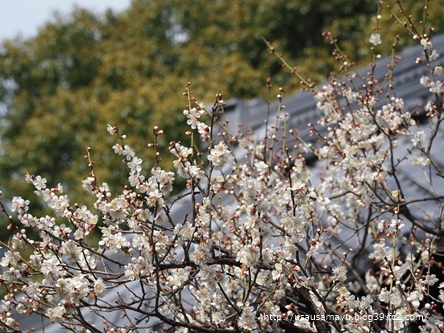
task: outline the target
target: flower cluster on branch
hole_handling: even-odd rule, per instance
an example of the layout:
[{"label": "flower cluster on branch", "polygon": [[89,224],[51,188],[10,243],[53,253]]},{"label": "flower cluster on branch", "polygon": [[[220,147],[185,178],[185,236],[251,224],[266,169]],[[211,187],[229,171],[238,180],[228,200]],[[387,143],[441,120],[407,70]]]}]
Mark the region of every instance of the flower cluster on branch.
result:
[{"label": "flower cluster on branch", "polygon": [[[29,212],[29,200],[13,197],[11,208],[16,217],[8,216],[16,233],[3,247],[1,283],[6,290],[0,314],[0,325],[4,332],[22,332],[19,319],[27,315],[43,317],[35,325],[58,325],[73,332],[147,332],[159,328],[184,332],[399,332],[414,324],[424,332],[443,332],[444,281],[442,277],[441,238],[444,234],[444,198],[440,188],[444,173],[439,149],[440,127],[443,119],[442,83],[435,78],[443,69],[433,63],[439,56],[429,35],[412,32],[424,49],[416,65],[426,67],[429,73],[418,81],[419,89],[426,89],[431,98],[420,117],[393,93],[392,74],[400,58],[394,57],[384,83],[375,79],[376,63],[365,76],[358,75],[337,47],[335,54],[346,76],[335,78],[319,89],[305,81],[323,115],[317,125],[311,124],[310,134],[318,138],[318,146],[308,144],[289,126],[280,88],[275,124],[264,124],[264,133],[230,133],[226,123],[217,122],[225,104],[219,92],[211,108],[197,102],[188,83],[185,92],[189,143],[171,142],[169,151],[177,158],[173,163],[176,173],[164,169],[157,148],[159,137],[166,134],[156,126],[153,130],[156,166],[146,174],[134,149],[128,145],[116,126],[108,125],[108,132],[120,138],[113,148],[128,169],[127,185],[121,193],[113,193],[106,183],[100,183],[95,175],[89,147],[86,154],[92,170],[83,183],[84,190],[96,198],[94,208],[73,204],[60,184],[51,189],[41,176],[27,175],[25,180],[35,187],[35,192],[55,215],[38,217]],[[176,176],[186,179],[187,189],[176,197],[171,194]],[[309,151],[317,156],[319,168],[308,167],[305,157]],[[372,34],[369,41],[376,47],[382,43],[380,34]],[[420,170],[421,179],[409,177],[404,170]],[[27,236],[31,228],[39,234],[34,240]],[[100,239],[95,239],[93,231],[99,231]],[[56,217],[64,220],[63,224],[56,223]]]}]

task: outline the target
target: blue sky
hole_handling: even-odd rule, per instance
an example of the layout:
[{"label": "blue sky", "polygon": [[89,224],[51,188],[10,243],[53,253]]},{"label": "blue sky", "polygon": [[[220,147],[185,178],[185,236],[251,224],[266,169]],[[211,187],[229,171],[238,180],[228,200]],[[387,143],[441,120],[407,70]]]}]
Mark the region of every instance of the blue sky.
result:
[{"label": "blue sky", "polygon": [[20,34],[24,37],[31,37],[37,34],[38,28],[53,17],[53,12],[58,11],[65,15],[71,12],[76,5],[85,8],[89,9],[95,12],[104,12],[107,8],[111,8],[116,11],[122,11],[130,6],[131,0],[0,0],[0,42],[7,38],[13,38]]}]

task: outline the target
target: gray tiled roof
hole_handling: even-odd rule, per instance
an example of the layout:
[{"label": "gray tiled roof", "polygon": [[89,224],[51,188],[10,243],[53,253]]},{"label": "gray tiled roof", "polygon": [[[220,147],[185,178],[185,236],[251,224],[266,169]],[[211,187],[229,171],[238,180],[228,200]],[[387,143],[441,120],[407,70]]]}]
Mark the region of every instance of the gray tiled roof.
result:
[{"label": "gray tiled roof", "polygon": [[[427,74],[427,67],[419,65],[415,63],[416,58],[420,57],[422,48],[421,46],[413,46],[405,49],[398,54],[402,59],[396,66],[393,77],[394,95],[399,98],[402,98],[407,109],[414,110],[420,104],[425,104],[430,94],[428,90],[418,84],[420,77]],[[307,123],[311,123],[316,124],[323,112],[316,108],[316,104],[313,98],[313,93],[304,91],[287,98],[283,99],[282,103],[285,105],[285,112],[290,113],[290,128],[297,129],[304,141],[311,142],[312,140],[309,135]],[[268,110],[268,103],[257,98],[251,102],[245,102],[239,99],[228,100],[225,117],[230,119],[230,130],[235,133],[239,123],[243,123],[246,128],[250,128],[256,130],[262,126]],[[391,58],[384,58],[377,61],[374,76],[379,83],[383,82],[386,77],[388,66],[391,62]],[[444,54],[444,34],[433,38],[433,43],[435,48],[439,54]],[[367,78],[371,68],[367,67],[359,71],[359,75]],[[270,104],[272,118],[276,115],[277,105],[276,101]],[[353,82],[357,85],[363,84],[359,78],[355,78]],[[384,99],[382,97],[380,103],[376,105],[377,108],[383,105]]]}]

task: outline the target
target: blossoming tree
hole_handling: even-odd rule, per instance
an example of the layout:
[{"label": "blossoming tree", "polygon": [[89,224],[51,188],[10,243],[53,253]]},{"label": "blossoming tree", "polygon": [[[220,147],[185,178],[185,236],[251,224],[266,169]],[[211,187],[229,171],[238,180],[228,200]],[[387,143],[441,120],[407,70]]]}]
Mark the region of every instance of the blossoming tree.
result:
[{"label": "blossoming tree", "polygon": [[[151,145],[158,165],[146,175],[142,169],[142,161],[115,126],[108,125],[108,132],[119,139],[113,147],[128,169],[128,184],[122,193],[111,193],[110,188],[95,177],[90,147],[86,156],[91,168],[89,176],[83,181],[84,190],[97,198],[93,209],[70,201],[61,184],[51,188],[41,176],[27,175],[25,180],[35,187],[36,193],[56,216],[34,217],[28,209],[29,201],[19,197],[12,199],[10,222],[16,233],[4,247],[0,282],[6,289],[0,316],[2,332],[23,332],[19,319],[27,315],[43,317],[35,325],[36,330],[55,324],[73,332],[146,332],[159,327],[180,332],[281,332],[399,332],[414,324],[429,332],[442,332],[443,283],[435,272],[440,270],[440,238],[444,234],[441,184],[444,174],[439,151],[440,126],[443,119],[442,83],[435,78],[442,73],[442,67],[434,63],[438,56],[430,35],[416,30],[405,16],[411,36],[422,45],[422,54],[418,54],[417,65],[426,67],[428,75],[421,78],[418,89],[428,89],[431,98],[424,108],[424,123],[396,97],[392,75],[399,60],[394,55],[384,83],[375,79],[376,63],[372,64],[370,72],[363,75],[354,71],[348,59],[336,48],[334,54],[341,66],[341,75],[319,89],[303,79],[302,84],[313,92],[318,108],[324,112],[318,125],[311,125],[311,135],[320,137],[317,147],[304,142],[288,124],[283,103],[283,88],[279,91],[276,121],[265,120],[264,134],[228,133],[227,124],[218,122],[225,105],[221,93],[216,94],[214,105],[208,109],[194,97],[189,83],[183,94],[188,101],[184,114],[190,127],[188,143],[171,142],[170,151],[175,157],[176,173],[164,171],[161,157],[156,151],[158,137],[169,134],[155,126]],[[176,176],[187,179],[187,190],[177,197],[170,197]],[[420,171],[422,178],[411,179],[400,173],[405,165]],[[304,155],[311,152],[318,157],[318,171],[307,166]],[[369,39],[375,59],[382,36],[375,32]],[[37,230],[39,237],[33,240],[26,235],[29,229]],[[95,228],[100,230],[100,241],[89,235]],[[423,206],[431,203],[434,215]],[[366,260],[370,263],[363,268],[359,263]],[[58,224],[55,217],[63,219],[64,224]]]}]

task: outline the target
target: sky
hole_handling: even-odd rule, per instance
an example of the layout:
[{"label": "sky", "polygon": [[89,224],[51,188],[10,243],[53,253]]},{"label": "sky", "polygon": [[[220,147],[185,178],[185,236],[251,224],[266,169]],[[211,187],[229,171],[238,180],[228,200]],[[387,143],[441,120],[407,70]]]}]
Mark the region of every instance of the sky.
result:
[{"label": "sky", "polygon": [[53,18],[54,11],[59,11],[62,15],[67,15],[73,10],[76,5],[93,11],[99,13],[104,12],[108,7],[116,11],[121,11],[126,9],[130,6],[131,0],[0,0],[0,42],[5,39],[13,38],[20,34],[24,37],[31,37],[36,35],[39,27],[43,26],[45,22]]}]

